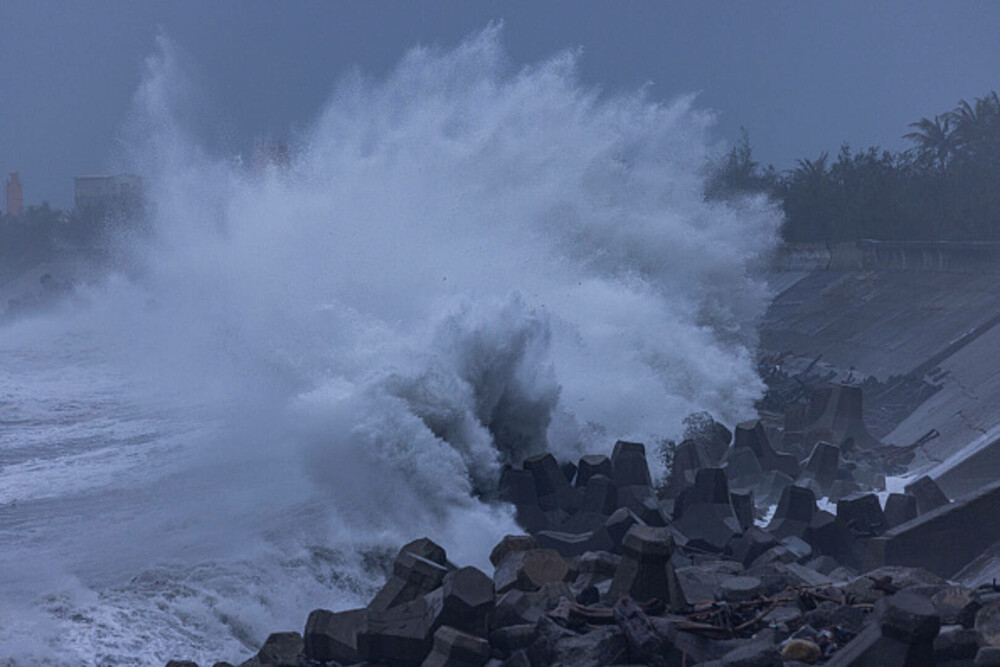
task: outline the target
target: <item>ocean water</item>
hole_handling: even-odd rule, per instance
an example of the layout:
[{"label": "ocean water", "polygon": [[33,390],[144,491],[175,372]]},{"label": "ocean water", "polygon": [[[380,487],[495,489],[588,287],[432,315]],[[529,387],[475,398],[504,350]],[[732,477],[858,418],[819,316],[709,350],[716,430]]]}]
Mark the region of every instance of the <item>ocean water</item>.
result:
[{"label": "ocean water", "polygon": [[774,244],[781,215],[763,197],[724,203],[703,200],[705,170],[720,148],[712,135],[713,116],[689,96],[654,101],[645,90],[609,94],[580,84],[572,51],[520,69],[506,59],[499,30],[491,27],[451,50],[413,49],[386,78],[347,73],[313,123],[292,142],[289,163],[255,171],[231,156],[212,155],[185,124],[185,74],[168,39],[151,55],[126,128],[126,167],[145,176],[153,232],[117,238],[118,269],[76,290],[72,299],[0,327],[0,664],[148,665],[174,658],[242,661],[273,631],[301,630],[310,609],[361,606],[380,585],[387,560],[402,543],[427,534],[446,547],[453,562],[488,568],[489,548],[516,525],[494,495],[501,465],[546,448],[565,458],[609,450],[619,437],[654,444],[679,433],[683,416],[704,409],[728,424],[749,416],[762,387],[754,368],[755,325],[769,297],[756,271]]}]

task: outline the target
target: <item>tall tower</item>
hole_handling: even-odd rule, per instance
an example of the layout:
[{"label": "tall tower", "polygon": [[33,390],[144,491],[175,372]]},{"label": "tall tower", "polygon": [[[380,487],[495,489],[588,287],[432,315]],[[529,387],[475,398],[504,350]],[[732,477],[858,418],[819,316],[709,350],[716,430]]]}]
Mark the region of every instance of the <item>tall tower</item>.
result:
[{"label": "tall tower", "polygon": [[6,211],[8,216],[21,216],[23,212],[23,186],[18,172],[11,172],[6,184]]}]

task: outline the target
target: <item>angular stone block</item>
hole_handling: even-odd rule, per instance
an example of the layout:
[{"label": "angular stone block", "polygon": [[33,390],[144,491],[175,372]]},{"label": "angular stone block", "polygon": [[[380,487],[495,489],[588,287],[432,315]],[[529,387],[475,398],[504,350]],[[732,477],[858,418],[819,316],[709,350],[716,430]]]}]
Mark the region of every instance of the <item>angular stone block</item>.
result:
[{"label": "angular stone block", "polygon": [[483,636],[487,634],[486,621],[493,609],[495,597],[492,579],[476,568],[469,566],[450,572],[445,578],[440,589],[443,599],[443,622],[464,631]]},{"label": "angular stone block", "polygon": [[372,662],[386,662],[394,664],[419,665],[431,651],[433,634],[443,623],[443,600],[440,588],[428,595],[384,611],[370,612],[365,627],[357,633],[357,650],[363,661]]},{"label": "angular stone block", "polygon": [[538,495],[536,489],[534,477],[529,470],[506,467],[501,472],[499,488],[499,495],[502,500],[516,505],[533,506],[538,506]]},{"label": "angular stone block", "polygon": [[1000,665],[1000,646],[981,646],[977,652],[973,663],[976,667],[995,666]]},{"label": "angular stone block", "polygon": [[869,537],[882,534],[888,527],[878,496],[872,493],[854,494],[845,498],[838,500],[836,516],[856,535]]},{"label": "angular stone block", "polygon": [[916,498],[917,508],[920,515],[925,514],[948,504],[950,501],[933,479],[925,475],[905,487],[904,491]]},{"label": "angular stone block", "polygon": [[735,515],[742,530],[747,530],[754,525],[754,519],[756,511],[754,500],[754,495],[752,491],[742,493],[730,492],[730,499]]},{"label": "angular stone block", "polygon": [[893,493],[888,496],[886,502],[883,512],[888,529],[894,528],[900,525],[916,518],[918,514],[916,498],[912,495],[906,494]]},{"label": "angular stone block", "polygon": [[600,529],[603,527],[608,518],[608,514],[601,514],[585,510],[581,510],[571,516],[560,524],[551,527],[551,530],[562,533],[578,534],[591,533]]},{"label": "angular stone block", "polygon": [[674,452],[671,468],[666,481],[664,492],[664,497],[675,498],[683,490],[693,485],[695,476],[698,470],[711,466],[702,444],[693,440],[685,440],[678,445]]},{"label": "angular stone block", "polygon": [[942,625],[952,625],[957,624],[967,628],[973,627],[977,613],[982,607],[981,599],[977,591],[963,586],[949,586],[931,596],[931,601],[935,606],[942,620]]},{"label": "angular stone block", "polygon": [[976,630],[953,625],[947,628],[943,626],[940,633],[933,642],[935,664],[963,664],[957,661],[966,661],[965,664],[972,663],[980,647],[980,636]]},{"label": "angular stone block", "polygon": [[833,484],[836,478],[840,459],[840,448],[831,443],[821,441],[815,445],[803,470],[803,474],[809,474],[819,485],[825,491]]},{"label": "angular stone block", "polygon": [[526,649],[536,641],[538,634],[535,623],[508,626],[491,631],[489,642],[491,648],[499,652],[502,656],[506,657],[520,650]]},{"label": "angular stone block", "polygon": [[757,457],[751,449],[747,447],[730,449],[726,456],[724,467],[732,487],[738,489],[754,488],[760,483],[763,472],[761,465]]},{"label": "angular stone block", "polygon": [[583,492],[581,489],[567,485],[548,495],[540,495],[538,499],[539,507],[546,511],[555,510],[562,510],[569,514],[572,514],[580,510],[583,498]]},{"label": "angular stone block", "polygon": [[348,664],[352,664],[362,661],[357,649],[357,636],[366,626],[368,615],[368,609],[358,609],[335,613],[318,608],[309,614],[304,633],[304,653],[306,658],[322,662],[332,661]]},{"label": "angular stone block", "polygon": [[638,601],[644,601],[655,597],[668,602],[673,606],[684,602],[679,599],[682,594],[677,583],[673,568],[669,561],[675,549],[672,536],[667,529],[635,525],[627,533],[622,543],[623,556],[608,593],[609,599],[617,600],[620,596],[628,594]]},{"label": "angular stone block", "polygon": [[621,664],[628,654],[628,644],[621,629],[616,626],[604,626],[581,635],[569,636],[558,639],[553,646],[553,664],[581,667],[604,667],[608,665]]},{"label": "angular stone block", "polygon": [[817,510],[815,496],[812,490],[802,487],[793,485],[787,487],[783,490],[773,518],[767,527],[768,531],[779,538],[791,535],[803,537]]},{"label": "angular stone block", "polygon": [[614,474],[611,461],[607,456],[601,455],[588,455],[581,457],[579,462],[575,484],[578,487],[585,487],[592,476],[596,475],[602,475],[610,479],[614,479]]},{"label": "angular stone block", "polygon": [[502,595],[496,601],[492,628],[500,628],[527,625],[533,628],[545,610],[536,605],[533,597],[526,592],[514,589]]},{"label": "angular stone block", "polygon": [[545,453],[526,458],[523,463],[523,468],[530,473],[534,481],[535,489],[539,498],[551,495],[564,488],[568,487],[569,483],[552,453]]},{"label": "angular stone block", "polygon": [[762,422],[754,420],[737,425],[735,435],[734,448],[748,448],[755,454],[762,468],[766,470],[778,470],[788,475],[794,479],[800,474],[800,464],[794,455],[776,452],[771,445]]},{"label": "angular stone block", "polygon": [[844,563],[853,564],[852,555],[853,537],[846,525],[831,513],[824,511],[817,511],[810,522],[802,538],[813,548],[815,554],[828,555]]},{"label": "angular stone block", "polygon": [[605,551],[595,551],[585,553],[579,557],[577,565],[581,574],[588,573],[593,573],[608,578],[613,577],[622,560],[621,556]]},{"label": "angular stone block", "polygon": [[506,535],[501,540],[492,550],[489,557],[492,564],[496,567],[511,553],[522,551],[527,551],[539,548],[533,536],[527,535]]},{"label": "angular stone block", "polygon": [[984,644],[992,646],[1000,646],[1000,600],[993,600],[978,610],[975,616],[974,627],[980,634]]},{"label": "angular stone block", "polygon": [[762,595],[764,590],[762,581],[758,578],[753,576],[735,576],[723,580],[719,588],[719,593],[723,600],[730,602],[741,602],[753,599]]},{"label": "angular stone block", "polygon": [[882,600],[884,608],[881,612],[881,626],[883,635],[892,637],[910,644],[921,642],[932,642],[940,630],[940,618],[936,608],[927,597],[908,590],[904,590]]},{"label": "angular stone block", "polygon": [[280,632],[271,634],[267,639],[257,655],[257,659],[262,667],[298,667],[302,656],[304,646],[302,636],[297,632]]},{"label": "angular stone block", "polygon": [[742,533],[742,529],[730,505],[695,504],[685,507],[682,518],[674,522],[674,526],[686,536],[688,546],[713,553],[727,553],[731,548],[733,543]]},{"label": "angular stone block", "polygon": [[563,582],[569,571],[568,564],[558,552],[552,549],[535,549],[527,551],[521,551],[509,554],[496,569],[493,580],[496,593],[500,594],[514,588],[526,591],[538,590],[547,582]]},{"label": "angular stone block", "polygon": [[444,566],[403,549],[394,562],[393,574],[369,604],[369,609],[381,611],[403,603],[411,601],[439,587],[449,570]]},{"label": "angular stone block", "polygon": [[433,639],[433,649],[420,667],[481,667],[490,659],[490,645],[485,639],[468,634],[449,626],[443,626],[435,632]]},{"label": "angular stone block", "polygon": [[602,527],[596,530],[584,533],[569,533],[547,530],[539,531],[535,536],[539,547],[547,549],[553,549],[566,558],[578,556],[588,551],[612,551],[615,546],[606,528]]},{"label": "angular stone block", "polygon": [[734,558],[745,566],[748,566],[764,553],[778,544],[775,537],[762,529],[752,525],[734,542],[732,548]]},{"label": "angular stone block", "polygon": [[617,488],[611,478],[600,474],[590,476],[584,488],[581,510],[598,514],[611,515],[618,507]]},{"label": "angular stone block", "polygon": [[428,538],[424,537],[409,542],[400,549],[400,553],[409,553],[415,555],[451,569],[455,569],[447,560],[446,550],[442,547]]},{"label": "angular stone block", "polygon": [[611,459],[615,484],[620,487],[641,485],[651,486],[652,482],[646,458],[645,446],[641,443],[628,442],[619,440],[615,443]]},{"label": "angular stone block", "polygon": [[807,430],[813,432],[826,432],[831,434],[835,443],[841,444],[848,440],[858,449],[869,449],[878,446],[878,442],[868,431],[863,418],[863,395],[860,387],[845,385],[835,385],[813,392],[807,420],[809,424]]},{"label": "angular stone block", "polygon": [[618,508],[608,519],[605,524],[606,531],[612,543],[612,548],[607,550],[619,553],[621,549],[621,543],[630,528],[635,525],[646,525],[642,520],[631,511],[626,508]]}]

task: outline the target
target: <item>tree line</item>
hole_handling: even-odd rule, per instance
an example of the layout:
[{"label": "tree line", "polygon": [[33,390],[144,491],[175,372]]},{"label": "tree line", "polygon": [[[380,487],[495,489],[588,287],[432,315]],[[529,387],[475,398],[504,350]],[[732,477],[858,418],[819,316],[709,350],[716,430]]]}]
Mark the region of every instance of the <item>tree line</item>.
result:
[{"label": "tree line", "polygon": [[791,242],[843,241],[860,239],[903,240],[1000,241],[1000,99],[995,91],[970,103],[962,99],[954,110],[909,124],[911,131],[903,136],[913,144],[908,150],[894,152],[873,147],[855,152],[845,143],[834,160],[826,152],[813,159],[799,159],[795,168],[782,173],[754,162],[747,132],[739,143],[714,167],[706,186],[707,199],[730,199],[754,193],[765,193],[781,203],[785,216],[783,238]]}]

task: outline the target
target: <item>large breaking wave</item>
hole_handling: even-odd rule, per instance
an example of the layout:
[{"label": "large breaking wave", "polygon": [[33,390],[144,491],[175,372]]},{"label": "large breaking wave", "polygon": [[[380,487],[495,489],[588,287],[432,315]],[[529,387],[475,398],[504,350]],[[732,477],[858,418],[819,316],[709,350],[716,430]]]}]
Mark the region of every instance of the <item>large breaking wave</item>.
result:
[{"label": "large breaking wave", "polygon": [[[750,414],[761,387],[753,365],[754,324],[766,303],[765,289],[751,269],[772,246],[779,217],[767,201],[705,202],[702,182],[714,150],[711,114],[695,108],[692,96],[662,104],[641,91],[608,95],[580,84],[572,51],[520,70],[506,60],[494,27],[447,51],[418,47],[382,80],[352,73],[337,87],[317,121],[293,143],[289,163],[255,171],[203,149],[182,123],[184,76],[166,39],[149,61],[128,132],[131,164],[145,176],[153,233],[120,239],[128,270],[84,291],[84,301],[7,327],[3,352],[21,365],[26,388],[12,400],[37,403],[41,446],[68,436],[45,420],[68,390],[45,380],[49,366],[76,370],[71,396],[100,386],[107,400],[75,403],[78,419],[113,448],[85,460],[40,456],[38,465],[15,464],[0,492],[6,515],[35,511],[35,537],[4,546],[5,590],[19,602],[0,614],[0,625],[24,633],[9,657],[138,664],[175,657],[234,660],[272,630],[300,629],[310,608],[357,605],[376,583],[371,555],[426,533],[443,542],[455,561],[484,564],[488,546],[515,527],[504,508],[490,503],[501,465],[547,447],[564,457],[609,449],[618,437],[654,442],[675,435],[685,414],[705,409],[729,424]],[[11,519],[6,530],[15,536],[28,520]]]}]

